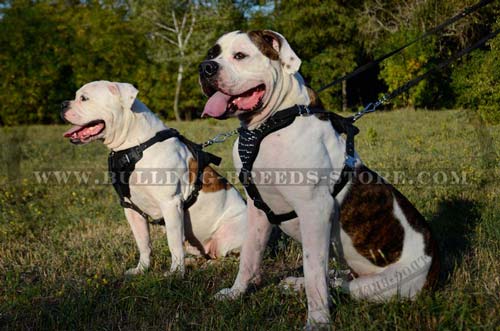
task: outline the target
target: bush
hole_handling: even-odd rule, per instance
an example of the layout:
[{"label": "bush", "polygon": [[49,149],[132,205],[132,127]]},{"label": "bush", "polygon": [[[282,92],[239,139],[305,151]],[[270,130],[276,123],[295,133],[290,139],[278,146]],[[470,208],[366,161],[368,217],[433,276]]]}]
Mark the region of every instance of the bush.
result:
[{"label": "bush", "polygon": [[500,123],[500,68],[497,63],[500,63],[500,38],[498,35],[490,44],[492,50],[476,51],[468,58],[454,69],[452,85],[456,95],[457,105],[466,108],[477,111],[484,121],[488,123],[495,124]]}]

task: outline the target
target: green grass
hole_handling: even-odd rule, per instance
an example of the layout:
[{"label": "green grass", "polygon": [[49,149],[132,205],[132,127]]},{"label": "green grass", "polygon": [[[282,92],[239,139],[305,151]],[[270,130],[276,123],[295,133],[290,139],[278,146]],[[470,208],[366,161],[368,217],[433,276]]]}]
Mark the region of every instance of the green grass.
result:
[{"label": "green grass", "polygon": [[[54,170],[90,171],[92,180],[101,178],[106,169],[107,149],[99,143],[75,147],[60,137],[66,126],[30,126],[0,129],[0,330],[283,330],[302,329],[306,316],[305,294],[284,294],[276,287],[280,279],[295,272],[301,264],[300,246],[290,240],[280,239],[277,251],[267,253],[264,263],[264,282],[261,287],[236,302],[216,302],[211,298],[218,290],[231,285],[236,275],[238,262],[234,257],[213,265],[190,268],[183,279],[163,277],[170,260],[165,236],[160,226],[152,229],[154,253],[152,268],[146,275],[130,279],[124,278],[123,272],[137,262],[138,255],[133,238],[110,185],[78,184],[73,180],[64,186],[51,179],[47,184],[38,184],[35,171]],[[335,303],[332,318],[338,330],[499,330],[500,257],[500,156],[497,150],[500,140],[500,127],[486,127],[466,111],[399,111],[369,115],[359,122],[362,133],[357,137],[357,148],[367,165],[376,170],[404,171],[405,181],[398,179],[397,187],[418,207],[430,223],[439,241],[444,264],[439,288],[434,294],[424,293],[414,302],[393,302],[385,304],[358,302],[332,291]],[[202,141],[238,125],[236,121],[219,122],[207,120],[188,123],[170,123],[191,139]],[[436,183],[426,180],[410,185],[408,180],[415,179],[419,171],[457,173],[466,180],[459,183]],[[207,148],[224,158],[223,171],[231,169],[231,142]]]}]

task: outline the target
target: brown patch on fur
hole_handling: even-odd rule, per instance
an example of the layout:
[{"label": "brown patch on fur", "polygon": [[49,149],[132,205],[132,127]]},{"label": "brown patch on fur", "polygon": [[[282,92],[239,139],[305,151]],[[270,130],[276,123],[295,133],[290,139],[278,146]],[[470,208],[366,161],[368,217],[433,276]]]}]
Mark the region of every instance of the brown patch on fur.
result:
[{"label": "brown patch on fur", "polygon": [[197,161],[192,158],[190,158],[188,162],[188,166],[189,172],[188,176],[189,182],[190,184],[194,184],[197,175],[198,165]]},{"label": "brown patch on fur", "polygon": [[432,259],[424,288],[433,289],[437,283],[440,271],[440,263],[437,243],[433,239],[430,227],[424,218],[412,204],[396,189],[377,174],[363,165],[357,171],[350,191],[345,198],[341,207],[340,221],[342,228],[350,237],[356,250],[363,256],[376,265],[382,267],[397,261],[401,255],[404,237],[404,230],[393,214],[393,199],[395,198],[411,227],[417,232],[423,235],[425,248],[424,253]]},{"label": "brown patch on fur", "polygon": [[440,268],[440,263],[438,246],[432,235],[430,227],[424,218],[412,204],[408,201],[404,195],[400,193],[397,189],[393,188],[394,194],[398,203],[406,217],[408,222],[413,229],[423,235],[425,248],[425,254],[432,258],[431,265],[427,275],[427,279],[424,288],[430,289],[435,287],[439,278]]},{"label": "brown patch on fur", "polygon": [[273,46],[273,40],[276,40],[281,48],[281,41],[279,36],[274,33],[270,31],[264,30],[254,30],[247,33],[250,39],[264,55],[272,60],[279,60],[279,53]]},{"label": "brown patch on fur", "polygon": [[[222,190],[228,190],[231,188],[231,184],[223,177],[220,175],[213,169],[209,166],[206,166],[203,171],[203,179],[202,192],[216,192]],[[198,162],[190,157],[188,164],[189,172],[189,180],[190,184],[194,183],[196,179],[198,168]]]},{"label": "brown patch on fur", "polygon": [[340,214],[340,220],[342,228],[350,237],[356,250],[375,265],[381,267],[386,266],[397,261],[400,257],[403,250],[404,230],[400,223],[393,214],[393,201],[392,186],[386,184],[380,176],[366,167],[362,166],[356,171],[350,191],[345,198],[342,204]]},{"label": "brown patch on fur", "polygon": [[306,89],[310,100],[310,102],[309,106],[312,107],[319,108],[323,108],[324,110],[324,107],[317,93],[311,88],[307,86],[306,85]]},{"label": "brown patch on fur", "polygon": [[210,49],[207,53],[205,60],[211,60],[219,56],[221,53],[222,52],[221,47],[218,43],[211,48]]}]

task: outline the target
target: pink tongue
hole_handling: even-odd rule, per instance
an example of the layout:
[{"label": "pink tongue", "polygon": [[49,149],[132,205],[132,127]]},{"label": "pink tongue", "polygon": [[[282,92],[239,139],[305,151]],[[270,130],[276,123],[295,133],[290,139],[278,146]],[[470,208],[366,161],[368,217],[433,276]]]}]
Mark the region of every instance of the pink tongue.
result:
[{"label": "pink tongue", "polygon": [[75,125],[63,134],[63,137],[71,137],[74,132],[76,132],[82,128],[82,126]]},{"label": "pink tongue", "polygon": [[226,111],[229,99],[232,97],[221,92],[217,92],[210,97],[205,106],[202,115],[203,116],[219,117],[223,115]]},{"label": "pink tongue", "polygon": [[89,137],[90,136],[98,134],[104,127],[104,123],[99,123],[95,125],[90,127],[86,127],[82,129],[82,126],[77,125],[73,127],[64,133],[64,137],[68,138],[79,139],[84,139]]},{"label": "pink tongue", "polygon": [[254,90],[250,96],[240,97],[237,98],[232,102],[237,105],[238,109],[243,110],[250,110],[254,108],[257,104],[259,100],[263,95],[265,92],[265,90]]}]

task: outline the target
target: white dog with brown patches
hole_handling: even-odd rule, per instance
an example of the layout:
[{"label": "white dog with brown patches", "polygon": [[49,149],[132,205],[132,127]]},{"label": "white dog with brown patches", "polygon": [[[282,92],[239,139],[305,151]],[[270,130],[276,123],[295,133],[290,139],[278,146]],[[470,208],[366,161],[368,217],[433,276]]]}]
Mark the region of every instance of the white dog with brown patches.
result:
[{"label": "white dog with brown patches", "polygon": [[[437,249],[425,220],[401,193],[362,164],[361,160],[356,156],[355,174],[337,196],[332,197],[333,185],[328,180],[318,176],[312,185],[285,185],[275,182],[257,186],[263,201],[277,214],[295,211],[299,217],[280,224],[281,229],[290,236],[302,242],[303,252],[304,279],[289,278],[283,283],[294,288],[304,284],[308,303],[308,328],[330,323],[328,288],[330,283],[328,267],[329,249],[331,241],[340,260],[346,263],[351,271],[352,279],[335,279],[333,283],[355,298],[382,301],[395,297],[413,298],[425,287],[435,283],[439,268]],[[274,115],[294,105],[316,106],[320,104],[311,90],[307,88],[298,72],[301,62],[284,37],[272,30],[247,32],[235,31],[222,36],[209,51],[206,60],[200,64],[200,82],[204,91],[209,97],[204,110],[205,115],[217,118],[239,116],[243,129],[258,130]],[[252,169],[326,169],[330,173],[338,173],[343,168],[346,146],[344,138],[333,129],[331,123],[315,115],[296,117],[291,124],[268,135],[262,141]],[[259,281],[261,260],[272,227],[265,214],[248,198],[248,232],[241,251],[239,272],[232,287],[219,292],[218,297],[234,298],[244,293],[250,282]],[[240,170],[242,163],[236,141],[233,155],[236,167]]]},{"label": "white dog with brown patches", "polygon": [[[144,212],[153,218],[163,218],[172,260],[170,271],[184,273],[185,261],[184,244],[189,253],[212,258],[220,257],[241,248],[246,229],[246,206],[238,191],[208,166],[203,169],[203,185],[195,203],[187,210],[183,210],[183,203],[194,189],[193,178],[197,170],[197,162],[188,147],[177,138],[173,137],[157,143],[146,149],[130,177],[130,199]],[[146,142],[157,133],[167,129],[164,123],[136,98],[138,91],[131,84],[97,81],[85,85],[77,91],[75,100],[62,102],[62,117],[75,126],[64,134],[72,143],[82,144],[101,139],[105,145],[113,151],[121,151]],[[125,274],[134,275],[144,272],[150,265],[151,249],[149,227],[147,220],[134,210],[126,208],[124,211],[133,233],[140,253],[139,261],[136,267],[128,270]],[[140,170],[148,171],[153,169],[169,175],[167,185],[150,182],[151,186],[142,184],[138,174]]]}]

